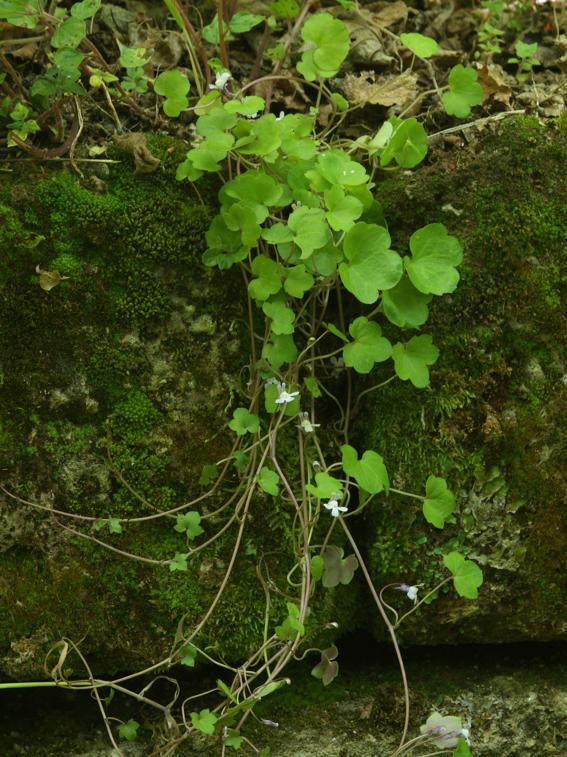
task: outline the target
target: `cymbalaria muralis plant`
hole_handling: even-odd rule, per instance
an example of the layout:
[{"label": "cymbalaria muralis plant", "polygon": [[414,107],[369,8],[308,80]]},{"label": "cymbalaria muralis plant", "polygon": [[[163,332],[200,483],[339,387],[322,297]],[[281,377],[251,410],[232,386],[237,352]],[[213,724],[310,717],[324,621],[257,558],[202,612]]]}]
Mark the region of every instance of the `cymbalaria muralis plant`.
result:
[{"label": "cymbalaria muralis plant", "polygon": [[[230,749],[268,755],[270,749],[250,743],[245,726],[257,703],[290,682],[285,676],[287,663],[314,651],[320,656],[311,673],[328,686],[338,673],[337,647],[313,648],[322,629],[309,617],[313,598],[341,584],[349,584],[360,570],[390,637],[400,667],[406,712],[399,744],[391,756],[426,753],[468,756],[469,730],[458,717],[432,714],[416,736],[411,738],[409,688],[397,635],[400,624],[451,581],[458,596],[474,600],[483,577],[478,565],[453,550],[439,560],[448,573],[438,585],[425,588],[417,576],[399,576],[399,583],[375,588],[353,533],[350,520],[379,505],[381,497],[418,498],[426,521],[436,530],[455,520],[456,500],[446,481],[433,471],[416,494],[391,487],[384,450],[360,449],[352,445],[352,413],[362,394],[356,395],[356,375],[368,376],[378,364],[383,378],[364,394],[392,381],[409,381],[417,392],[426,388],[439,353],[430,335],[423,332],[432,299],[453,292],[458,284],[463,247],[441,222],[414,229],[407,250],[393,250],[387,222],[373,192],[382,170],[413,169],[425,159],[428,147],[427,133],[417,118],[390,117],[375,134],[350,141],[336,131],[350,110],[346,98],[328,87],[349,53],[348,27],[330,12],[311,12],[313,3],[274,0],[270,18],[237,11],[227,23],[222,13],[201,31],[207,43],[218,45],[220,58],[202,62],[200,41],[177,0],[164,0],[185,38],[194,80],[178,69],[163,71],[152,80],[147,75],[145,50],[122,48],[119,58],[122,80],[78,50],[101,0],[83,0],[52,19],[40,3],[12,0],[0,3],[0,18],[31,29],[41,20],[50,31],[50,65],[31,87],[36,104],[46,97],[72,96],[77,104],[86,93],[80,81],[86,64],[91,86],[135,105],[135,96],[153,90],[166,117],[174,118],[191,108],[197,116],[191,148],[177,170],[177,180],[195,185],[208,173],[220,177],[219,211],[207,231],[203,265],[223,270],[239,268],[244,282],[241,296],[248,299],[250,351],[247,379],[229,413],[226,432],[234,438],[230,457],[205,466],[200,482],[218,494],[229,480],[233,491],[225,506],[231,517],[216,535],[197,505],[206,495],[161,516],[176,514],[174,529],[185,544],[159,568],[184,573],[202,549],[230,528],[234,533],[233,553],[214,599],[197,626],[189,629],[181,622],[168,658],[121,681],[67,680],[62,669],[67,653],[79,647],[65,639],[52,650],[59,658],[52,670],[55,685],[93,689],[111,740],[120,755],[119,740],[135,740],[140,725],[133,719],[115,729],[98,691],[103,688],[125,692],[162,712],[165,735],[155,754],[172,755],[179,744],[199,733],[217,741],[223,755]],[[234,563],[245,542],[247,524],[259,497],[278,502],[292,513],[294,562],[288,566],[286,614],[272,625],[268,611],[262,645],[235,670],[199,646],[201,632],[230,583]],[[151,698],[148,686],[137,694],[118,683],[179,664],[193,667],[199,657],[221,668],[225,677],[217,681],[218,703],[203,709],[190,709],[199,695],[165,706]],[[240,86],[227,58],[227,41],[265,21],[276,30],[283,19],[290,25],[273,57],[273,73]],[[280,64],[300,36],[304,44],[295,64],[303,85],[313,91],[313,105],[308,113],[269,112],[274,86],[282,75]],[[465,118],[483,96],[475,70],[456,65],[449,74],[446,87],[434,87],[447,114]],[[26,150],[27,139],[38,127],[30,106],[16,102],[10,109],[9,144]],[[437,42],[418,34],[403,34],[399,42],[423,61],[437,54]],[[109,517],[92,520],[98,543],[106,547],[102,533],[119,534],[134,520]],[[336,398],[325,383],[331,369],[344,377],[344,394]],[[281,451],[282,430],[295,427],[295,452]],[[330,120],[321,128],[318,118],[323,102],[331,109]],[[396,591],[407,595],[406,610],[394,609]],[[264,97],[252,93],[257,82],[265,85]],[[190,107],[190,88],[197,88],[197,98]]]}]

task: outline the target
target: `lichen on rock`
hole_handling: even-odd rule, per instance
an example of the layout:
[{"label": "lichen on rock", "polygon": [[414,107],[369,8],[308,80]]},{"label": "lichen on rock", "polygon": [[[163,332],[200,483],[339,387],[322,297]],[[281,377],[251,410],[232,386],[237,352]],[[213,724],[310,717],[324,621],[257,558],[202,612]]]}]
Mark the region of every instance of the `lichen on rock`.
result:
[{"label": "lichen on rock", "polygon": [[431,306],[430,322],[423,327],[442,351],[432,371],[431,389],[420,391],[397,381],[389,384],[364,405],[366,418],[359,426],[359,439],[384,455],[396,488],[422,493],[427,475],[444,475],[457,496],[459,512],[455,524],[439,532],[426,524],[415,501],[393,495],[372,509],[367,547],[377,584],[393,581],[425,582],[428,587],[444,574],[440,555],[455,548],[465,552],[484,567],[486,581],[477,602],[455,601],[448,591],[400,630],[404,640],[435,643],[565,638],[567,634],[564,558],[567,547],[567,516],[561,452],[564,448],[565,372],[565,326],[560,297],[565,281],[565,238],[567,198],[564,179],[567,168],[565,135],[528,118],[515,120],[482,139],[482,149],[464,150],[462,158],[443,167],[421,169],[419,173],[399,176],[380,185],[378,191],[397,249],[403,249],[410,234],[421,225],[442,220],[464,243],[465,257],[458,289]]}]

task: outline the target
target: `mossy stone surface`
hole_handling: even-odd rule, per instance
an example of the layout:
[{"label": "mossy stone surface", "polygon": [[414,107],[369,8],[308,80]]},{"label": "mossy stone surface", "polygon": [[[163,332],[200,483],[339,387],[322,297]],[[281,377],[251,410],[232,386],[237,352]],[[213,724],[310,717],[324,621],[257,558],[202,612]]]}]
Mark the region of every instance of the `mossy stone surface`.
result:
[{"label": "mossy stone surface", "polygon": [[[565,133],[540,125],[535,119],[513,120],[462,153],[410,174],[398,176],[379,185],[378,196],[384,205],[396,249],[405,250],[412,231],[430,222],[443,222],[464,244],[465,258],[457,291],[432,302],[430,320],[421,330],[432,335],[442,354],[431,372],[431,387],[424,391],[397,380],[370,395],[359,420],[359,443],[384,455],[394,487],[423,495],[428,475],[445,476],[458,501],[457,521],[440,532],[425,522],[419,501],[394,495],[375,504],[368,518],[366,548],[376,583],[423,583],[430,588],[444,574],[440,555],[456,548],[479,562],[486,577],[478,601],[460,600],[450,590],[407,622],[400,632],[404,641],[424,643],[469,642],[504,642],[529,639],[547,640],[567,637],[566,593],[567,509],[564,473],[565,449],[565,321],[562,303],[565,281],[567,210],[567,141]],[[377,371],[371,383],[382,380]]]},{"label": "mossy stone surface", "polygon": [[[4,251],[0,265],[0,479],[10,491],[41,506],[99,519],[138,517],[174,508],[206,492],[199,482],[202,467],[229,455],[234,435],[226,429],[231,407],[237,406],[241,370],[248,361],[246,298],[239,271],[218,272],[203,267],[204,234],[215,211],[174,180],[173,143],[152,137],[149,147],[164,161],[156,174],[136,176],[125,154],[112,152],[114,163],[103,177],[86,174],[83,182],[71,172],[38,167],[5,179],[0,187],[0,240]],[[168,656],[182,615],[188,630],[197,624],[217,592],[234,550],[238,522],[191,562],[187,572],[171,572],[166,561],[189,550],[184,536],[174,530],[175,516],[124,527],[122,534],[112,534],[107,523],[98,531],[82,521],[23,505],[0,493],[0,669],[17,678],[41,676],[45,652],[63,636],[77,642],[97,671],[134,670]],[[261,554],[272,579],[284,587],[293,562],[290,534],[292,512],[266,495],[257,495],[253,501],[240,553],[226,591],[198,643],[227,660],[244,660],[263,640],[265,594],[255,568]],[[157,565],[133,561],[68,531],[76,528],[121,550],[165,563]],[[228,491],[196,506],[203,517],[221,506],[238,480],[235,470],[228,478]],[[64,277],[51,291],[43,291],[36,267]],[[206,539],[224,526],[228,511],[203,522]],[[286,602],[281,594],[272,602],[272,626],[281,621]],[[332,605],[320,608],[328,620]],[[215,188],[207,194],[214,203]]]}]

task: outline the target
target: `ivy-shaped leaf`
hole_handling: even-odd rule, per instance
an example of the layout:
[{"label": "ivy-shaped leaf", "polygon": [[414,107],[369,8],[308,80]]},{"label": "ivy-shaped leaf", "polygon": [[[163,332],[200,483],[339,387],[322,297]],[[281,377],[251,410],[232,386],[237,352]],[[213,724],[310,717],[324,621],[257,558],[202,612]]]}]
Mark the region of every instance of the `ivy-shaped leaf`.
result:
[{"label": "ivy-shaped leaf", "polygon": [[136,740],[138,732],[140,725],[136,720],[131,719],[125,723],[122,723],[118,728],[118,733],[120,738],[128,741],[132,741]]},{"label": "ivy-shaped leaf", "polygon": [[314,282],[313,276],[307,272],[304,264],[300,264],[287,269],[285,273],[284,290],[291,296],[295,298],[302,298],[306,292],[310,290],[313,286]]},{"label": "ivy-shaped leaf", "polygon": [[362,204],[355,196],[346,195],[340,187],[333,187],[323,193],[327,210],[326,217],[329,224],[334,231],[348,231],[362,214],[364,209]]},{"label": "ivy-shaped leaf", "polygon": [[238,128],[233,131],[238,137],[235,147],[243,154],[252,154],[267,158],[279,148],[282,142],[278,122],[274,114],[268,114],[262,116],[255,121],[239,121]]},{"label": "ivy-shaped leaf", "polygon": [[359,222],[348,231],[343,242],[343,250],[347,262],[339,264],[339,271],[340,277],[346,289],[352,293],[359,301],[365,304],[373,304],[378,298],[380,290],[386,290],[395,286],[401,278],[403,271],[402,261],[398,254],[389,248],[391,239],[386,229],[377,225]]},{"label": "ivy-shaped leaf", "polygon": [[429,366],[435,363],[439,354],[439,349],[433,344],[431,335],[414,336],[407,344],[398,343],[393,347],[392,354],[394,361],[395,372],[401,380],[410,380],[413,385],[418,388],[423,388],[429,385]]},{"label": "ivy-shaped leaf", "polygon": [[291,213],[288,219],[288,226],[294,234],[294,241],[301,250],[301,258],[304,259],[310,257],[314,251],[323,247],[331,241],[331,233],[328,225],[325,219],[325,214],[323,210],[318,208],[309,208],[300,206]]},{"label": "ivy-shaped leaf", "polygon": [[180,658],[180,663],[188,667],[194,667],[198,651],[194,645],[189,643],[185,645],[181,648],[179,652]]},{"label": "ivy-shaped leaf", "polygon": [[381,156],[380,161],[381,166],[385,167],[394,159],[401,168],[412,168],[419,164],[426,156],[428,148],[427,134],[423,126],[414,118],[411,118],[401,122],[396,128]]},{"label": "ivy-shaped leaf", "polygon": [[251,297],[256,300],[261,301],[267,300],[270,296],[275,294],[281,290],[283,274],[283,267],[278,263],[264,255],[260,255],[255,257],[252,263],[252,272],[257,277],[250,282],[248,286],[248,291]]},{"label": "ivy-shaped leaf", "polygon": [[361,315],[350,324],[349,331],[354,340],[343,348],[343,357],[346,366],[354,368],[358,373],[365,374],[369,373],[377,362],[383,362],[392,356],[392,344],[382,334],[380,326],[376,323],[369,320]]},{"label": "ivy-shaped leaf", "polygon": [[478,596],[478,588],[483,584],[483,576],[482,571],[476,563],[465,559],[459,552],[453,551],[443,557],[445,567],[452,573],[455,589],[460,596],[471,599],[476,599]]},{"label": "ivy-shaped leaf", "polygon": [[307,81],[334,77],[348,54],[349,46],[349,33],[345,24],[328,13],[317,13],[312,15],[302,27],[301,34],[305,42],[312,48],[305,51],[302,56],[301,62],[297,64],[297,69]]},{"label": "ivy-shaped leaf", "polygon": [[179,69],[171,69],[173,70],[164,71],[157,76],[154,82],[154,91],[158,94],[167,98],[163,104],[163,109],[165,114],[170,117],[177,117],[188,107],[189,102],[186,96],[190,88],[190,84],[186,76],[183,75]]},{"label": "ivy-shaped leaf", "polygon": [[234,729],[227,728],[224,735],[223,740],[223,745],[239,751],[243,741],[243,737],[239,735],[238,731]]},{"label": "ivy-shaped leaf", "polygon": [[402,328],[416,328],[422,325],[427,321],[429,313],[428,304],[433,296],[418,291],[407,277],[403,277],[395,287],[383,293],[382,304],[384,313],[389,321]]},{"label": "ivy-shaped leaf", "polygon": [[260,422],[259,417],[255,414],[250,412],[245,408],[239,408],[233,411],[233,418],[229,423],[229,428],[235,432],[239,436],[243,436],[248,433],[254,434],[258,431]]},{"label": "ivy-shaped leaf", "polygon": [[290,19],[296,17],[300,11],[300,7],[297,2],[297,0],[272,0],[271,6],[271,11],[275,16],[279,16]]},{"label": "ivy-shaped leaf", "polygon": [[291,229],[286,224],[278,222],[267,228],[263,228],[261,236],[266,241],[273,245],[284,244],[293,241],[294,235]]},{"label": "ivy-shaped leaf", "polygon": [[227,208],[225,206],[220,209],[224,220],[228,228],[232,231],[240,231],[241,235],[241,242],[243,246],[250,248],[255,246],[261,234],[261,229],[254,209],[242,203],[238,202]]},{"label": "ivy-shaped leaf", "polygon": [[108,522],[109,532],[113,534],[118,534],[122,533],[123,529],[119,519],[114,517],[109,517]]},{"label": "ivy-shaped leaf", "polygon": [[306,484],[306,489],[312,494],[320,499],[329,499],[335,494],[339,494],[342,492],[343,486],[342,482],[325,472],[319,472],[315,474],[315,485],[311,484]]},{"label": "ivy-shaped leaf", "polygon": [[335,661],[338,656],[338,649],[335,645],[321,651],[321,660],[311,671],[311,675],[320,680],[321,680],[324,686],[328,685],[335,679],[338,674],[339,668],[338,662]]},{"label": "ivy-shaped leaf", "polygon": [[188,570],[187,560],[189,555],[186,553],[176,553],[173,559],[169,560],[169,570],[172,572],[177,571],[181,571],[183,572]]},{"label": "ivy-shaped leaf", "polygon": [[203,529],[200,525],[201,517],[199,513],[195,511],[188,511],[190,512],[177,514],[175,530],[181,533],[186,533],[187,537],[191,540],[203,533]]},{"label": "ivy-shaped leaf", "polygon": [[337,187],[350,187],[365,184],[369,178],[363,165],[354,160],[344,152],[336,150],[329,150],[319,155],[316,166],[316,172],[331,185]]},{"label": "ivy-shaped leaf", "polygon": [[274,496],[278,495],[280,480],[278,474],[266,467],[263,467],[260,471],[258,478],[258,483],[262,490]]},{"label": "ivy-shaped leaf", "polygon": [[324,569],[324,563],[323,558],[319,555],[314,555],[311,559],[310,564],[312,580],[316,582],[322,579]]},{"label": "ivy-shaped leaf", "polygon": [[461,63],[452,68],[448,78],[449,91],[444,93],[441,99],[446,112],[451,115],[461,118],[469,117],[472,107],[481,103],[484,98],[484,91],[482,87],[478,82],[478,73],[475,69],[469,68],[465,68]]},{"label": "ivy-shaped leaf", "polygon": [[216,715],[207,708],[200,711],[199,713],[195,712],[191,712],[191,721],[194,728],[207,735],[212,735],[215,731],[215,725],[218,719]]},{"label": "ivy-shaped leaf", "polygon": [[455,268],[462,262],[463,254],[462,246],[457,238],[448,234],[446,227],[439,223],[432,223],[425,226],[413,233],[410,239],[410,249],[413,256],[404,258],[404,264],[413,285],[422,293],[439,295],[454,292],[459,280],[459,273]]},{"label": "ivy-shaped leaf", "polygon": [[292,335],[272,335],[270,341],[265,344],[262,350],[262,357],[278,372],[284,364],[293,362],[297,357],[298,351],[294,341]]},{"label": "ivy-shaped leaf", "polygon": [[318,398],[322,396],[322,392],[319,386],[319,384],[316,378],[312,376],[307,376],[303,379],[306,387],[309,392],[314,398]]},{"label": "ivy-shaped leaf", "polygon": [[101,0],[83,0],[80,2],[74,2],[71,8],[71,16],[85,20],[94,16],[100,7],[101,3]]},{"label": "ivy-shaped leaf", "polygon": [[79,18],[71,16],[63,21],[56,30],[51,39],[51,45],[55,48],[77,48],[80,44],[86,35],[86,25],[85,21]]},{"label": "ivy-shaped leaf", "polygon": [[271,321],[271,330],[274,334],[279,335],[292,334],[294,331],[295,312],[282,301],[271,301],[263,303],[262,309],[265,314]]},{"label": "ivy-shaped leaf", "polygon": [[282,624],[276,627],[276,634],[281,641],[292,641],[298,634],[302,637],[305,633],[305,628],[303,623],[299,620],[300,614],[299,607],[293,603],[286,603],[288,614]]},{"label": "ivy-shaped leaf", "polygon": [[207,486],[218,477],[219,472],[216,464],[206,464],[202,467],[199,480],[199,484],[206,487]]},{"label": "ivy-shaped leaf", "polygon": [[423,505],[423,513],[426,520],[437,528],[442,529],[447,519],[453,514],[455,507],[455,498],[452,492],[448,489],[445,479],[434,476],[429,476],[426,482],[426,496]]},{"label": "ivy-shaped leaf", "polygon": [[240,100],[232,100],[225,103],[224,106],[225,111],[232,113],[237,113],[241,115],[249,116],[254,115],[264,110],[265,106],[265,101],[262,97],[256,96],[247,96]]},{"label": "ivy-shaped leaf", "polygon": [[401,33],[400,38],[401,42],[417,56],[421,58],[429,58],[436,54],[438,50],[438,43],[433,39],[417,33]]},{"label": "ivy-shaped leaf", "polygon": [[370,494],[375,494],[384,490],[388,494],[389,486],[389,479],[386,467],[382,457],[377,453],[370,450],[365,451],[359,461],[357,450],[349,445],[341,445],[342,461],[342,468],[346,474],[353,477],[361,488]]},{"label": "ivy-shaped leaf", "polygon": [[344,549],[335,545],[329,545],[323,549],[321,553],[324,563],[324,572],[322,580],[322,585],[326,588],[334,588],[340,584],[347,585],[352,581],[355,571],[358,567],[358,561],[354,553],[343,559]]}]

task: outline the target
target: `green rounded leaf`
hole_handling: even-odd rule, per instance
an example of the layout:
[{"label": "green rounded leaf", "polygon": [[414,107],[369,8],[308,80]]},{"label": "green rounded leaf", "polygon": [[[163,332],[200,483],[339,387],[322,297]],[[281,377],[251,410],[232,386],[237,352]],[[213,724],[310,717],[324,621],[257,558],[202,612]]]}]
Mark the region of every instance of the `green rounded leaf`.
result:
[{"label": "green rounded leaf", "polygon": [[294,234],[294,241],[301,250],[301,259],[309,258],[315,250],[323,247],[331,241],[331,233],[325,218],[324,210],[317,208],[309,208],[300,206],[291,213],[288,219],[288,226]]},{"label": "green rounded leaf", "polygon": [[424,294],[416,289],[408,278],[403,277],[395,287],[383,293],[382,304],[384,313],[391,322],[402,328],[416,328],[422,325],[427,321],[429,313],[428,304],[433,296]]},{"label": "green rounded leaf", "polygon": [[446,481],[442,478],[434,476],[429,476],[426,483],[426,495],[423,506],[423,513],[426,520],[437,528],[442,529],[447,519],[453,514],[455,507],[455,499],[454,495],[447,487]]},{"label": "green rounded leaf", "polygon": [[271,330],[274,334],[279,335],[292,334],[294,330],[295,313],[291,308],[287,307],[285,303],[281,301],[272,301],[263,303],[262,309],[265,314],[271,321]]},{"label": "green rounded leaf", "polygon": [[200,711],[199,713],[195,712],[191,713],[191,720],[193,727],[205,734],[210,735],[214,733],[217,720],[217,716],[207,708]]},{"label": "green rounded leaf", "polygon": [[414,118],[411,118],[398,125],[381,156],[380,163],[384,168],[394,159],[402,168],[413,168],[425,158],[428,150],[427,134],[423,126]]},{"label": "green rounded leaf", "polygon": [[262,350],[262,357],[272,366],[274,370],[279,371],[282,366],[287,363],[291,363],[298,357],[298,351],[293,339],[292,335],[271,335],[271,341],[266,343]]},{"label": "green rounded leaf", "polygon": [[407,344],[397,343],[393,348],[392,353],[396,373],[401,380],[409,380],[418,388],[423,388],[429,385],[429,371],[428,366],[435,363],[439,354],[439,349],[433,344],[431,335],[414,336]]},{"label": "green rounded leaf", "polygon": [[453,292],[457,286],[459,279],[459,273],[455,267],[462,262],[463,254],[462,246],[457,238],[448,234],[446,227],[439,223],[433,223],[418,230],[410,237],[410,249],[413,256],[404,258],[404,264],[413,285],[422,293],[440,295]]},{"label": "green rounded leaf", "polygon": [[51,38],[51,45],[55,48],[64,48],[62,47],[74,48],[78,47],[86,34],[86,22],[80,18],[74,17],[69,17],[60,24]]},{"label": "green rounded leaf", "polygon": [[383,362],[392,356],[392,346],[388,339],[382,336],[380,325],[361,316],[350,324],[349,331],[354,340],[343,348],[343,357],[346,366],[354,368],[358,373],[365,374],[369,373],[377,362]]},{"label": "green rounded leaf", "polygon": [[386,229],[377,225],[359,222],[348,231],[343,242],[343,251],[348,262],[340,264],[339,271],[340,277],[346,289],[352,293],[360,301],[366,304],[372,304],[378,299],[379,291],[390,289],[396,285],[402,276],[403,268],[400,256],[389,248],[390,242],[390,237]]},{"label": "green rounded leaf", "polygon": [[154,81],[153,89],[156,93],[166,98],[163,107],[165,114],[171,117],[177,117],[184,110],[188,107],[189,102],[186,96],[190,88],[190,84],[186,76],[183,75],[179,69],[172,69],[159,74]]},{"label": "green rounded leaf", "polygon": [[478,588],[483,584],[483,576],[482,571],[477,564],[464,558],[460,553],[453,551],[443,557],[445,567],[453,574],[453,580],[456,591],[460,596],[471,599],[478,598]]},{"label": "green rounded leaf", "polygon": [[118,733],[120,738],[128,741],[132,741],[136,740],[138,731],[140,724],[136,721],[131,719],[125,723],[122,723],[118,728]]},{"label": "green rounded leaf", "polygon": [[265,106],[265,100],[258,96],[248,96],[240,100],[233,100],[224,104],[224,108],[226,112],[239,114],[248,116],[257,114],[259,112],[264,110]]},{"label": "green rounded leaf", "polygon": [[324,192],[324,197],[327,210],[326,217],[329,224],[334,231],[348,231],[362,214],[364,209],[362,203],[355,196],[346,195],[340,187],[336,186]]},{"label": "green rounded leaf", "polygon": [[287,269],[285,272],[284,290],[291,296],[295,298],[302,298],[307,290],[308,291],[313,287],[314,281],[313,276],[307,272],[304,265],[300,264]]},{"label": "green rounded leaf", "polygon": [[80,2],[74,2],[71,8],[71,16],[84,20],[93,17],[101,6],[101,0],[83,0]]},{"label": "green rounded leaf", "polygon": [[281,285],[283,274],[283,267],[268,257],[261,255],[254,258],[252,265],[252,271],[257,278],[253,279],[248,286],[249,293],[252,298],[261,301],[267,300],[272,295],[276,294],[281,289]]},{"label": "green rounded leaf", "polygon": [[316,170],[326,181],[335,186],[341,187],[348,186],[357,186],[366,183],[369,178],[364,167],[359,163],[353,160],[346,153],[336,150],[330,150],[321,154],[318,159],[316,166]]},{"label": "green rounded leaf", "polygon": [[235,432],[239,436],[243,436],[248,433],[254,434],[258,432],[260,422],[259,417],[255,414],[250,412],[245,408],[238,408],[233,413],[233,418],[229,423],[229,428]]},{"label": "green rounded leaf", "polygon": [[458,64],[451,71],[448,78],[449,91],[442,94],[442,102],[447,113],[460,118],[464,118],[469,116],[473,106],[480,104],[484,98],[484,91],[482,87],[478,82],[478,74],[476,70],[471,68],[465,68],[462,64]]},{"label": "green rounded leaf", "polygon": [[280,480],[278,474],[266,467],[263,467],[260,472],[258,478],[258,483],[262,490],[274,496],[278,495]]},{"label": "green rounded leaf", "polygon": [[310,43],[312,48],[303,53],[301,62],[297,64],[297,68],[307,81],[313,81],[318,78],[329,78],[335,76],[349,51],[349,34],[345,23],[324,12],[313,14],[303,26],[301,34],[306,43]]},{"label": "green rounded leaf", "polygon": [[339,494],[342,492],[343,486],[342,482],[329,474],[325,472],[319,472],[315,474],[315,479],[316,485],[308,484],[306,486],[307,491],[320,499],[329,499],[335,494]]},{"label": "green rounded leaf", "polygon": [[400,38],[401,42],[417,56],[421,58],[429,58],[436,54],[438,50],[438,43],[433,39],[417,33],[401,33]]},{"label": "green rounded leaf", "polygon": [[190,511],[190,512],[178,514],[176,520],[175,530],[181,533],[186,533],[190,540],[203,533],[204,532],[200,524],[201,517],[199,513],[195,511]]},{"label": "green rounded leaf", "polygon": [[385,490],[387,494],[389,488],[389,479],[386,467],[382,457],[376,452],[369,450],[365,451],[359,461],[357,451],[351,445],[343,445],[341,448],[343,469],[346,474],[353,477],[361,488],[370,494],[375,494]]}]

